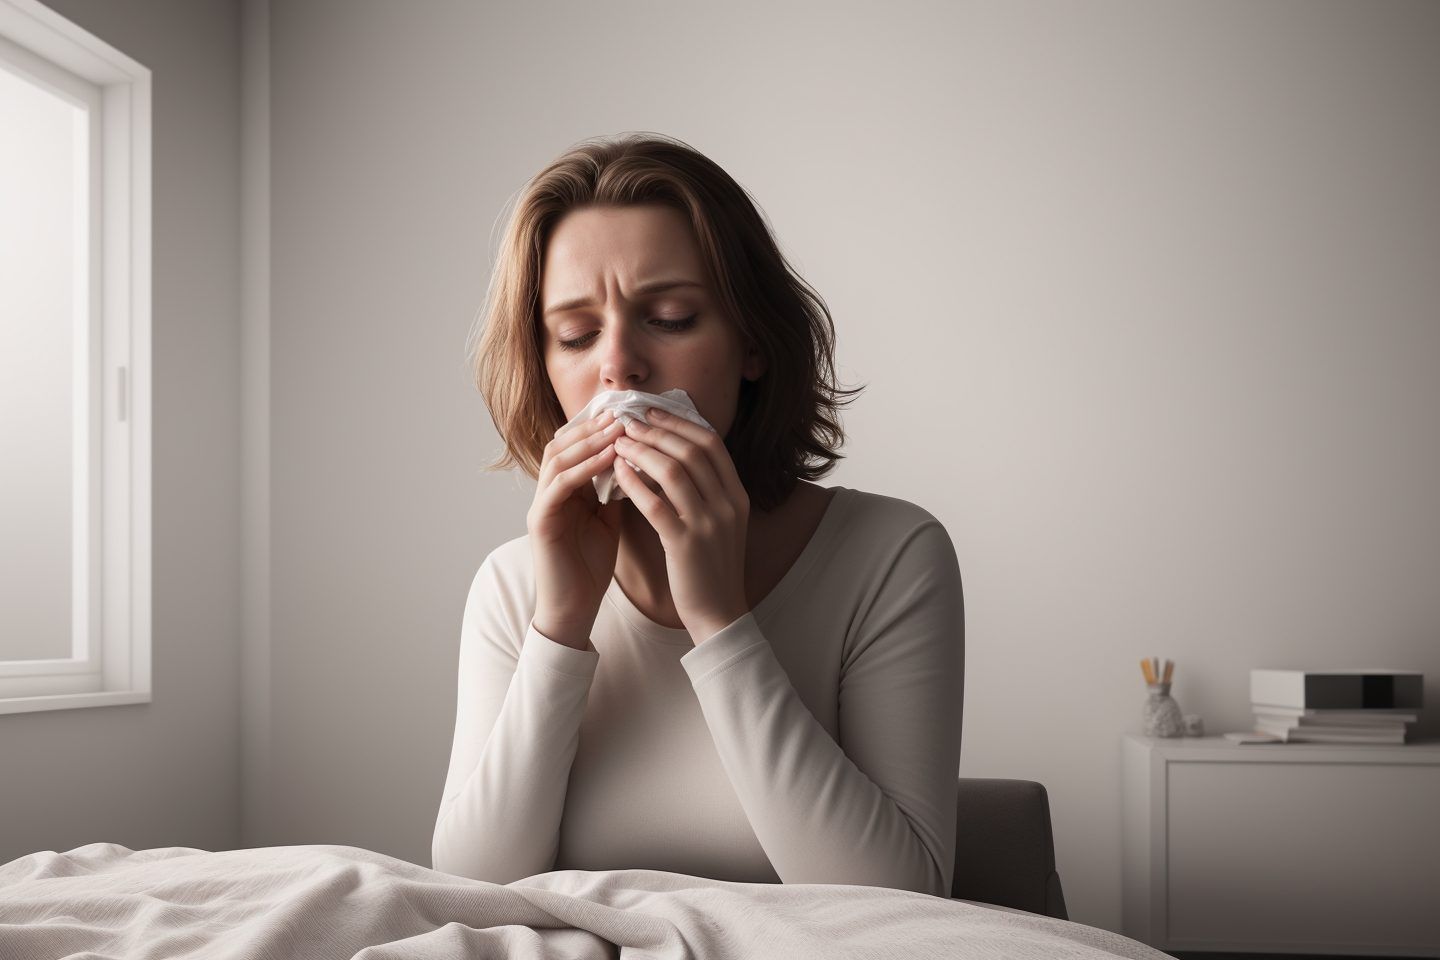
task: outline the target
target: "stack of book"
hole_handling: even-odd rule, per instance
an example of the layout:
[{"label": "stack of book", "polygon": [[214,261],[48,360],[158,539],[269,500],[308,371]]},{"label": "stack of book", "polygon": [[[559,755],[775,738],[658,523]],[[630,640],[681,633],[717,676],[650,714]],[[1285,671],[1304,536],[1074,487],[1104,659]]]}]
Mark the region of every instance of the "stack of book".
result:
[{"label": "stack of book", "polygon": [[1415,722],[1423,702],[1423,676],[1420,672],[1375,670],[1320,671],[1257,669],[1251,671],[1251,698],[1256,734],[1282,742],[1404,744],[1407,724]]}]

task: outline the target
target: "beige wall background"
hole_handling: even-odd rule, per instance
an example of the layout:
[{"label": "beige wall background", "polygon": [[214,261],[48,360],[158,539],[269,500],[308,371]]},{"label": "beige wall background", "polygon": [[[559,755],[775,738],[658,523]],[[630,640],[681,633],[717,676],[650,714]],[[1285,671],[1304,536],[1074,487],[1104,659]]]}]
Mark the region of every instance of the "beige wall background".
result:
[{"label": "beige wall background", "polygon": [[[841,380],[869,388],[846,414],[847,458],[825,482],[911,499],[944,521],[958,549],[968,602],[963,775],[1037,779],[1049,788],[1059,867],[1073,921],[1120,928],[1119,735],[1140,728],[1142,655],[1176,659],[1175,697],[1213,732],[1247,727],[1250,667],[1409,667],[1440,679],[1440,270],[1440,99],[1440,5],[1380,0],[802,3],[655,4],[375,2],[54,2],[55,7],[153,68],[156,94],[156,699],[151,705],[0,717],[0,768],[7,772],[0,844],[9,856],[103,840],[139,847],[348,843],[425,864],[451,742],[460,618],[468,583],[489,549],[524,532],[530,480],[480,472],[500,443],[465,365],[464,342],[485,290],[501,208],[535,170],[583,136],[649,129],[680,137],[717,160],[760,201],[787,255],[825,297],[837,322]],[[242,208],[246,226],[246,310],[239,293]],[[1415,734],[1440,736],[1433,708]]]}]

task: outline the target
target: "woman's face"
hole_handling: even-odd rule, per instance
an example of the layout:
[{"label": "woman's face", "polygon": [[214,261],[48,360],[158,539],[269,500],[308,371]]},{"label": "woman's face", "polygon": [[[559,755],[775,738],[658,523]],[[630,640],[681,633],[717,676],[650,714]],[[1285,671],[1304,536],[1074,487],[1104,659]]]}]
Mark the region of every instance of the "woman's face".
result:
[{"label": "woman's face", "polygon": [[[741,378],[756,379],[763,373],[763,359],[753,350],[746,352],[737,329],[721,312],[708,287],[706,269],[686,219],[678,210],[662,205],[581,208],[565,215],[553,231],[542,265],[540,298],[543,328],[543,356],[551,384],[569,422],[596,394],[608,390],[635,390],[658,394],[677,387],[686,390],[699,412],[722,437],[727,437],[736,412]],[[659,284],[683,283],[660,291]]]}]

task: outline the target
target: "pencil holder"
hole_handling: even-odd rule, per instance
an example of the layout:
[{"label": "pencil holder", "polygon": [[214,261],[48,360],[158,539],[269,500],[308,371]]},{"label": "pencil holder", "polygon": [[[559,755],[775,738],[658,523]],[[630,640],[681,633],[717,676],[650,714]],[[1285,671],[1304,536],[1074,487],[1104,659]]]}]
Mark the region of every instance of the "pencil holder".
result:
[{"label": "pencil holder", "polygon": [[1170,695],[1171,683],[1161,683],[1147,684],[1149,695],[1143,707],[1144,735],[1151,737],[1171,738],[1184,736],[1184,721],[1179,705]]}]

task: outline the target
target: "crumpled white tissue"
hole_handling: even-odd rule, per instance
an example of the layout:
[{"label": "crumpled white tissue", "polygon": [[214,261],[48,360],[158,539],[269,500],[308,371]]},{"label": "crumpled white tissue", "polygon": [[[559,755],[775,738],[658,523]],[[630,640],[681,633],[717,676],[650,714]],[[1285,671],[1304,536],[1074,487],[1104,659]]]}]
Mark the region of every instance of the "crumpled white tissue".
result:
[{"label": "crumpled white tissue", "polygon": [[[610,390],[596,394],[586,406],[570,420],[570,424],[583,422],[607,410],[612,410],[617,420],[626,423],[636,419],[643,422],[646,409],[657,407],[716,433],[714,428],[702,417],[685,389],[675,388],[658,394],[635,390]],[[615,479],[613,466],[592,479],[600,504],[629,497]],[[643,470],[631,460],[625,458],[628,465],[643,475]]]}]

